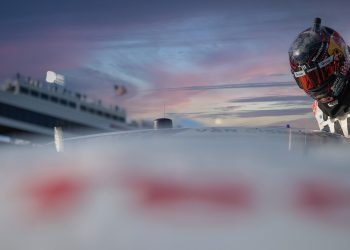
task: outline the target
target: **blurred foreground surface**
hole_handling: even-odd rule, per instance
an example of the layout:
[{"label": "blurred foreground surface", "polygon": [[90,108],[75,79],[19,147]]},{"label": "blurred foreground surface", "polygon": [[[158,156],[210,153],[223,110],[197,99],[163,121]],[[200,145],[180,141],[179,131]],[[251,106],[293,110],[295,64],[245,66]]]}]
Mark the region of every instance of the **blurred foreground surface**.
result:
[{"label": "blurred foreground surface", "polygon": [[200,129],[187,129],[153,130],[110,134],[66,140],[64,144],[64,152],[57,153],[53,144],[31,148],[21,148],[1,149],[0,213],[0,249],[43,249],[201,249],[277,249],[350,249],[350,154],[348,140],[338,136],[317,132],[292,131],[288,129],[204,128]]}]

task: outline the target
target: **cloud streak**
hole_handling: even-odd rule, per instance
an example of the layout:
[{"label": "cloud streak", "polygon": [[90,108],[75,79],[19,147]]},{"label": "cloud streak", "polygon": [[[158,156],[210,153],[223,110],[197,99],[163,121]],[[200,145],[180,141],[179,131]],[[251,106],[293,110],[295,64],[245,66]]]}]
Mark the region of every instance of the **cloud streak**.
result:
[{"label": "cloud streak", "polygon": [[243,111],[235,110],[237,111],[219,112],[195,112],[173,113],[167,113],[167,115],[172,116],[177,115],[189,117],[194,118],[216,119],[217,118],[229,119],[238,118],[246,118],[269,117],[274,117],[285,116],[300,115],[309,114],[312,112],[311,108],[292,108],[288,109],[278,109],[256,110],[247,110]]},{"label": "cloud streak", "polygon": [[234,89],[255,88],[265,88],[282,87],[280,88],[295,86],[295,83],[291,82],[277,82],[273,83],[232,83],[228,84],[212,85],[207,85],[187,86],[175,88],[167,88],[162,90],[179,91],[188,91],[209,90],[230,89]]},{"label": "cloud streak", "polygon": [[248,103],[255,102],[253,103],[262,102],[281,102],[285,103],[285,102],[289,104],[297,102],[305,102],[310,103],[311,101],[310,97],[306,96],[307,95],[301,96],[292,96],[283,95],[279,96],[263,96],[247,98],[235,99],[234,99],[229,102],[238,103]]},{"label": "cloud streak", "polygon": [[282,109],[266,110],[262,110],[244,111],[238,112],[237,117],[241,118],[260,117],[280,116],[300,115],[311,113],[311,108],[294,108],[292,109]]}]

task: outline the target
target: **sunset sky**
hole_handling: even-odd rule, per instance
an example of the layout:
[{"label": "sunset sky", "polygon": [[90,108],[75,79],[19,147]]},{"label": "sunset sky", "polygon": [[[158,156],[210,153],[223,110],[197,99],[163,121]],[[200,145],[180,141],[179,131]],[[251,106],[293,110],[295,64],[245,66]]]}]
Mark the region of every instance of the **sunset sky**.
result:
[{"label": "sunset sky", "polygon": [[[65,75],[67,88],[83,92],[96,99],[102,99],[104,103],[121,105],[127,109],[129,119],[145,119],[152,120],[163,115],[163,106],[167,117],[174,118],[175,124],[184,126],[258,126],[291,124],[296,127],[317,128],[310,109],[312,101],[295,84],[289,70],[288,49],[299,32],[311,26],[314,18],[318,16],[322,18],[322,24],[340,32],[346,42],[350,42],[350,1],[287,1],[272,0],[268,1],[203,1],[197,0],[117,1],[94,1],[90,0],[78,1],[10,1],[4,0],[0,9],[0,79],[4,80],[18,72],[36,79],[44,79],[47,69]],[[116,84],[122,84],[128,89],[127,94],[121,97],[115,95],[112,88]]]}]

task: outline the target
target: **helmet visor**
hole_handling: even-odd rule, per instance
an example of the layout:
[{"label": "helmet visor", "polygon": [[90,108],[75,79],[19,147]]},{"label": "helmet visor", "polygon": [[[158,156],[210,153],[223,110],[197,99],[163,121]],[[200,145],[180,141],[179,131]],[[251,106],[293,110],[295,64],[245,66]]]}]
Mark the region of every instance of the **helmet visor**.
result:
[{"label": "helmet visor", "polygon": [[297,72],[294,72],[294,76],[300,88],[304,89],[307,93],[311,90],[317,89],[321,87],[327,82],[329,82],[330,78],[336,73],[336,65],[334,60],[334,56],[332,56],[327,58],[315,66],[310,68],[307,68]]}]

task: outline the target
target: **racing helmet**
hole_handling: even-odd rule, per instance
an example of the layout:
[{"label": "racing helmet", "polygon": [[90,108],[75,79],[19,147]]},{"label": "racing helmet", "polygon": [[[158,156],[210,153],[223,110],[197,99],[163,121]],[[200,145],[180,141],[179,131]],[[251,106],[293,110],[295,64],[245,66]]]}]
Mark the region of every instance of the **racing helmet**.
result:
[{"label": "racing helmet", "polygon": [[292,44],[289,50],[289,56],[291,72],[299,87],[305,91],[310,96],[314,99],[324,103],[330,103],[338,100],[344,90],[347,83],[347,77],[349,70],[350,61],[349,48],[339,33],[329,27],[321,26],[321,18],[315,18],[313,27],[307,29],[299,34]]}]

